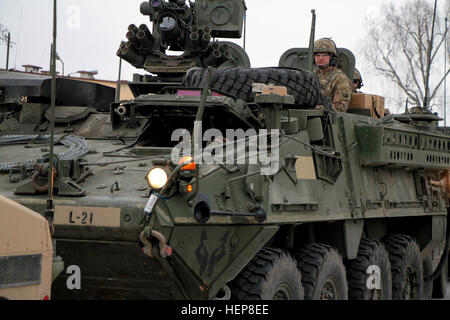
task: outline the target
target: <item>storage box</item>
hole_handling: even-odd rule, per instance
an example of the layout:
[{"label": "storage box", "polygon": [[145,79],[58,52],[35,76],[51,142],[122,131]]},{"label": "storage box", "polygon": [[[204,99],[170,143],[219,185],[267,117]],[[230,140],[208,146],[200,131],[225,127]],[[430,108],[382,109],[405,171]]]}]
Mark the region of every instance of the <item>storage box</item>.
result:
[{"label": "storage box", "polygon": [[212,37],[235,38],[241,38],[243,29],[243,24],[246,7],[244,0],[197,0],[195,3],[195,13],[198,27],[202,29],[206,27],[211,28],[211,33]]},{"label": "storage box", "polygon": [[384,97],[376,95],[367,94],[359,93],[352,93],[350,102],[349,109],[369,109],[371,117],[376,118],[380,118],[384,116]]}]

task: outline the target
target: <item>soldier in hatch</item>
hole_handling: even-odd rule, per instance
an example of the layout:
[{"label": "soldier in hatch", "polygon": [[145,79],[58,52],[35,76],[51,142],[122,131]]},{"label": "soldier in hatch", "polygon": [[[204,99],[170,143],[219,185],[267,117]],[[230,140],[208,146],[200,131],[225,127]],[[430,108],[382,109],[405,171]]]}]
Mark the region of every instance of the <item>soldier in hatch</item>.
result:
[{"label": "soldier in hatch", "polygon": [[329,97],[332,102],[333,111],[343,112],[347,111],[350,101],[352,89],[352,85],[346,75],[340,70],[336,66],[338,55],[337,49],[334,41],[329,38],[322,38],[314,42],[314,58],[316,67],[315,72],[319,79],[321,84],[322,94]]},{"label": "soldier in hatch", "polygon": [[360,90],[363,85],[362,77],[359,71],[355,68],[354,73],[354,78],[353,82],[352,91],[354,93],[360,93],[359,88]]}]

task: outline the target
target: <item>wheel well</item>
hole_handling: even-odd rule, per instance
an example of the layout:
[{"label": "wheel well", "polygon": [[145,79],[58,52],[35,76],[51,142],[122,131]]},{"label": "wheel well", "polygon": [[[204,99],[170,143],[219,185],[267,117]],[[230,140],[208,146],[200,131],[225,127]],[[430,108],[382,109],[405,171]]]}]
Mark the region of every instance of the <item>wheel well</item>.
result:
[{"label": "wheel well", "polygon": [[[270,245],[288,250],[294,253],[299,246],[314,242],[327,244],[336,248],[342,256],[348,259],[355,259],[361,237],[364,237],[379,240],[388,234],[404,234],[415,238],[422,251],[430,242],[434,238],[439,237],[439,230],[435,231],[436,227],[433,227],[439,217],[421,217],[408,217],[381,219],[371,219],[359,220],[360,226],[353,227],[356,220],[317,222],[297,224],[282,225],[277,233],[271,240]],[[433,231],[437,233],[433,238]]]},{"label": "wheel well", "polygon": [[361,220],[357,227],[353,227],[354,223],[349,220],[347,221],[319,222],[291,225],[286,225],[282,226],[272,241],[272,245],[287,249],[293,252],[295,252],[300,246],[315,242],[329,245],[335,247],[343,257],[354,259],[356,256],[362,233],[363,224]]},{"label": "wheel well", "polygon": [[433,217],[423,217],[410,217],[406,218],[404,217],[398,218],[380,219],[366,220],[364,229],[369,238],[380,240],[384,236],[388,234],[403,234],[411,236],[415,238],[421,250],[427,246],[432,239],[433,234]]}]

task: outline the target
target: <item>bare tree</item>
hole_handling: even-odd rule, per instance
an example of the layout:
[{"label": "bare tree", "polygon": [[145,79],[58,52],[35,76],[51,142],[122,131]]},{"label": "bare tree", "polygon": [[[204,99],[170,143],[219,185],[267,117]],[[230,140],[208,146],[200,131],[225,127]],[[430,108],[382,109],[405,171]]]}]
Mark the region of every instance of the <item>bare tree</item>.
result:
[{"label": "bare tree", "polygon": [[6,44],[7,42],[9,30],[4,25],[0,23],[0,43],[4,43]]},{"label": "bare tree", "polygon": [[[380,16],[369,20],[366,25],[368,33],[363,51],[366,59],[373,66],[377,73],[395,83],[414,105],[422,107],[433,106],[437,93],[443,82],[445,76],[442,71],[443,62],[442,58],[443,54],[442,49],[447,50],[450,54],[450,46],[444,48],[445,38],[448,34],[444,19],[448,14],[450,1],[447,0],[444,14],[434,14],[433,4],[428,1],[420,0],[411,0],[399,6],[392,2],[381,7]],[[449,68],[445,74],[450,74]],[[432,34],[434,25],[434,36]]]}]

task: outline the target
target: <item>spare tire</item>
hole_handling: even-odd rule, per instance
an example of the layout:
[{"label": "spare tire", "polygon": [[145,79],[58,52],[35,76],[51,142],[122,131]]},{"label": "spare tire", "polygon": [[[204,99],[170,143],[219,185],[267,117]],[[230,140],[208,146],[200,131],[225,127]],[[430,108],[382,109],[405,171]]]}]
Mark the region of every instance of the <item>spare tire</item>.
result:
[{"label": "spare tire", "polygon": [[[213,70],[209,86],[211,88],[241,99],[247,102],[252,102],[255,94],[252,90],[252,84],[257,83],[272,84],[278,86],[285,86],[289,95],[292,95],[295,99],[295,104],[297,108],[311,108],[316,106],[320,102],[322,97],[320,84],[317,76],[313,73],[305,70],[284,68],[219,68]],[[185,86],[198,88],[203,87],[206,76],[207,69],[201,68],[191,68],[187,74],[184,83]]]}]

